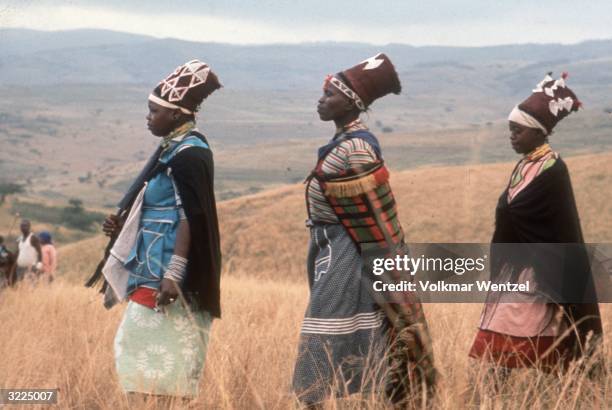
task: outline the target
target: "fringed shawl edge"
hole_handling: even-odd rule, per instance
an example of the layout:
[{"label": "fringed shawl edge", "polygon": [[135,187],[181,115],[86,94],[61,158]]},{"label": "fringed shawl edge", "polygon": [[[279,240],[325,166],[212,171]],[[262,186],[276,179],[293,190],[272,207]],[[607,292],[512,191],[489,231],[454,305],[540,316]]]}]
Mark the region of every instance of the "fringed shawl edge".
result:
[{"label": "fringed shawl edge", "polygon": [[388,182],[389,180],[389,172],[381,161],[376,167],[361,173],[349,177],[335,178],[331,178],[323,182],[323,186],[325,191],[325,195],[337,198],[343,198],[352,197],[367,193]]}]

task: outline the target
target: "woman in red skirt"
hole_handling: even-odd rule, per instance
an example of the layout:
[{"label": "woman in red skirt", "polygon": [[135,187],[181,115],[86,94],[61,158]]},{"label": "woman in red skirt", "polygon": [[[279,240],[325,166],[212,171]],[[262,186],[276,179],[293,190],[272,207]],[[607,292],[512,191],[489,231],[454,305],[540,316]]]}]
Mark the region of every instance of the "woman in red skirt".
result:
[{"label": "woman in red skirt", "polygon": [[601,339],[602,327],[588,256],[584,243],[568,170],[560,155],[551,148],[548,138],[557,123],[581,105],[576,96],[565,84],[566,74],[556,81],[548,74],[528,98],[511,111],[509,118],[510,142],[514,150],[524,156],[517,164],[497,204],[495,228],[491,248],[491,278],[493,282],[529,283],[529,292],[490,293],[483,311],[478,331],[469,355],[506,369],[529,367],[537,367],[547,371],[557,368],[563,369],[572,360],[592,353]]}]

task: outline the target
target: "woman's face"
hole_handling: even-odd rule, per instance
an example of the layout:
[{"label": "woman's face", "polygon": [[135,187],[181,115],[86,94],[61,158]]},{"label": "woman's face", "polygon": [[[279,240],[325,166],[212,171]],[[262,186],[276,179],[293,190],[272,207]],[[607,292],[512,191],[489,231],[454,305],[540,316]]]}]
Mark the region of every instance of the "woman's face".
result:
[{"label": "woman's face", "polygon": [[520,154],[527,154],[545,142],[546,138],[544,134],[540,129],[530,128],[512,121],[509,122],[510,137],[510,141],[513,149]]},{"label": "woman's face", "polygon": [[334,120],[343,116],[354,109],[353,103],[341,92],[335,87],[329,84],[324,90],[322,97],[318,100],[317,111],[321,120],[326,121]]},{"label": "woman's face", "polygon": [[161,137],[168,135],[176,128],[178,117],[175,109],[167,108],[150,101],[148,103],[149,112],[146,117],[147,123],[147,127],[153,135]]}]

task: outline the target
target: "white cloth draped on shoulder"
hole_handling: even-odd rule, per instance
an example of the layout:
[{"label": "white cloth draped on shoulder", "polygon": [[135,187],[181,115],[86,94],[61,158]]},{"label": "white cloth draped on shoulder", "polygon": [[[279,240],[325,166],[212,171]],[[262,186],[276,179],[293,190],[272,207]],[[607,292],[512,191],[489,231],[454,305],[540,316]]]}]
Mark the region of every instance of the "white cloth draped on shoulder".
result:
[{"label": "white cloth draped on shoulder", "polygon": [[109,285],[105,295],[105,303],[112,300],[111,306],[118,302],[122,301],[126,298],[128,281],[130,273],[125,267],[124,264],[138,237],[144,194],[147,187],[146,182],[137,196],[127,218],[104,266],[102,272]]}]

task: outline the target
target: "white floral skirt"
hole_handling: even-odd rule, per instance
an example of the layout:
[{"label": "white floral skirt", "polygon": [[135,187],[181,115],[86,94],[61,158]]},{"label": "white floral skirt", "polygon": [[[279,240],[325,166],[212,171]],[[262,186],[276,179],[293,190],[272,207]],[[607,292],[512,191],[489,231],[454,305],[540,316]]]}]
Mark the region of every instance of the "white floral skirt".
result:
[{"label": "white floral skirt", "polygon": [[208,312],[188,312],[182,304],[178,301],[168,306],[165,313],[157,312],[145,306],[130,301],[117,332],[114,343],[116,368],[120,383],[125,391],[159,395],[190,397],[197,396],[200,377],[204,366],[212,319]]}]

